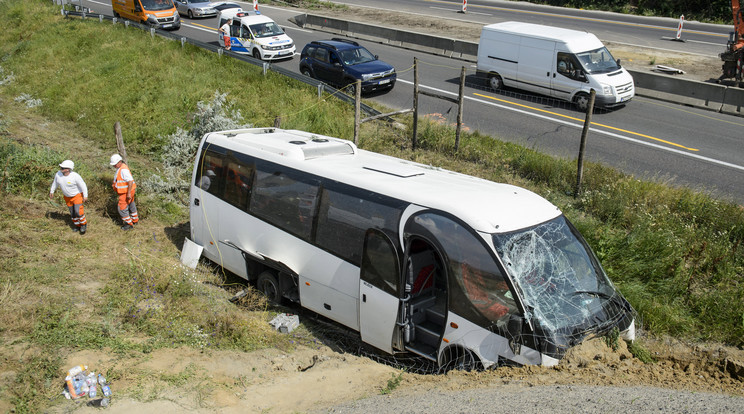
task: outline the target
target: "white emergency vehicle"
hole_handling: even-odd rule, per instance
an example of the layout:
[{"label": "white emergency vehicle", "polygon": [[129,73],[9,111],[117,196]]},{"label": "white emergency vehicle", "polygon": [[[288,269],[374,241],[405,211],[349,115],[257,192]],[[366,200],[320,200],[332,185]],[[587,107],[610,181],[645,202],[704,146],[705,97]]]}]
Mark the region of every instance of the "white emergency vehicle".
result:
[{"label": "white emergency vehicle", "polygon": [[[294,42],[283,30],[280,26],[271,19],[257,11],[246,11],[236,8],[223,10],[218,16],[219,28],[225,24],[229,18],[233,19],[230,29],[230,43],[231,51],[239,53],[250,54],[256,59],[267,60],[283,59],[293,57],[296,49]],[[223,34],[218,31],[218,41],[220,45],[224,45]]]},{"label": "white emergency vehicle", "polygon": [[363,341],[387,353],[411,353],[430,360],[442,367],[487,368],[501,363],[555,365],[568,349],[587,338],[617,329],[625,339],[634,339],[634,311],[608,278],[593,252],[570,221],[551,203],[528,190],[358,149],[351,141],[299,131],[270,128],[257,128],[207,133],[203,138],[196,156],[190,194],[191,239],[203,248],[203,255],[232,272],[253,282],[273,301],[289,300],[359,332]]}]

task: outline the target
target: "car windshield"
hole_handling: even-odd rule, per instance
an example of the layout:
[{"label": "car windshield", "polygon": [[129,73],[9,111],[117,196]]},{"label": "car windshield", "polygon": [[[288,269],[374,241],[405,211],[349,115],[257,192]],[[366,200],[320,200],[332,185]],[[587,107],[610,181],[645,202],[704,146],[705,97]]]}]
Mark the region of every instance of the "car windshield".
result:
[{"label": "car windshield", "polygon": [[270,37],[284,34],[283,30],[274,22],[269,22],[267,23],[262,23],[258,24],[250,25],[251,32],[253,33],[256,38]]},{"label": "car windshield", "polygon": [[376,60],[375,56],[365,48],[361,47],[352,49],[346,50],[340,52],[341,59],[345,65],[354,65],[369,62]]},{"label": "car windshield", "polygon": [[142,6],[145,10],[151,11],[166,10],[172,9],[174,6],[171,0],[141,0]]},{"label": "car windshield", "polygon": [[593,253],[580,235],[563,215],[533,227],[510,233],[493,235],[494,245],[508,273],[521,291],[526,307],[530,310],[545,334],[560,343],[570,342],[618,321],[625,316],[625,302],[609,280]]},{"label": "car windshield", "polygon": [[577,53],[577,56],[583,67],[587,73],[605,73],[615,71],[620,69],[620,67],[609,51],[604,47],[598,49],[581,53]]}]

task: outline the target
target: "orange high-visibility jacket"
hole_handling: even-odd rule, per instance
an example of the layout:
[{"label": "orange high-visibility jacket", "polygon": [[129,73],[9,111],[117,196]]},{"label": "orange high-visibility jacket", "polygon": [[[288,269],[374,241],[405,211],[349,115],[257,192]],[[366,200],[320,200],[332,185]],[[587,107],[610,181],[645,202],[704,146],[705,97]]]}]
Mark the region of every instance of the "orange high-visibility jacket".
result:
[{"label": "orange high-visibility jacket", "polygon": [[[122,175],[122,170],[126,170],[131,177],[131,172],[126,164],[122,164],[120,168],[117,171],[116,175],[114,179],[113,186],[117,193],[118,194],[127,194],[128,184],[123,178]],[[132,190],[136,189],[136,183],[132,179]]]}]

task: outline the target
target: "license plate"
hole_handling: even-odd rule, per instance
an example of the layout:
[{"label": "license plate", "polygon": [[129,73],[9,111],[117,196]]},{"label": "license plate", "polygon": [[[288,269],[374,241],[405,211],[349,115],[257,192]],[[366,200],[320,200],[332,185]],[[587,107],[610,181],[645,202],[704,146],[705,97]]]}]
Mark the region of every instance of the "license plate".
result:
[{"label": "license plate", "polygon": [[164,28],[168,28],[172,26],[173,25],[169,23],[167,24],[163,24],[162,27]]},{"label": "license plate", "polygon": [[379,83],[377,84],[381,85],[386,84],[390,82],[390,79],[386,79],[379,81]]}]

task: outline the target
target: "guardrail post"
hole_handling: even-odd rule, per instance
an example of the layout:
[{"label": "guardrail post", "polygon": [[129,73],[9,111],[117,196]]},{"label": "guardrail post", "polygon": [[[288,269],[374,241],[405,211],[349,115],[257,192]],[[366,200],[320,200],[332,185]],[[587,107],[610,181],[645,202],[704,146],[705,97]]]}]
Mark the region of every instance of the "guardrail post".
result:
[{"label": "guardrail post", "polygon": [[129,20],[125,20],[125,26],[127,29],[130,25],[130,21]]},{"label": "guardrail post", "polygon": [[186,37],[182,37],[180,38],[182,49],[185,45],[186,41]]},{"label": "guardrail post", "polygon": [[101,14],[99,14],[99,23],[103,23],[103,15]]},{"label": "guardrail post", "polygon": [[418,97],[419,93],[418,74],[418,68],[417,59],[415,56],[413,65],[414,71],[414,81],[413,104],[413,115],[412,136],[411,147],[412,151],[416,151],[417,141],[417,135],[418,113]]},{"label": "guardrail post", "polygon": [[217,52],[220,57],[223,55],[224,51],[224,49],[220,47],[221,48],[218,48]]},{"label": "guardrail post", "polygon": [[319,83],[317,87],[318,93],[318,97],[319,99],[322,98],[322,93],[324,89],[324,85],[323,83]]},{"label": "guardrail post", "polygon": [[266,76],[268,70],[270,66],[270,64],[268,62],[263,62],[263,75]]},{"label": "guardrail post", "polygon": [[150,33],[152,38],[154,38],[155,34],[155,28],[150,28]]},{"label": "guardrail post", "polygon": [[118,19],[117,17],[113,17],[112,20],[112,24],[116,25],[118,23]]}]

